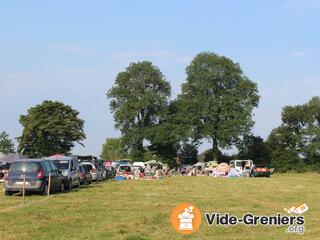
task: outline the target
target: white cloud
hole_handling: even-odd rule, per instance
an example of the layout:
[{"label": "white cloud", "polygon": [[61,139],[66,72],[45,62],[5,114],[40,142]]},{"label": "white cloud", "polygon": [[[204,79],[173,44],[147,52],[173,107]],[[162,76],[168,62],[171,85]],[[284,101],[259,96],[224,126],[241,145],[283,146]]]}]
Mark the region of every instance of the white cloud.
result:
[{"label": "white cloud", "polygon": [[60,50],[64,52],[75,54],[82,55],[90,55],[94,53],[93,51],[87,48],[81,47],[76,45],[72,45],[59,43],[55,43],[50,45],[55,49]]},{"label": "white cloud", "polygon": [[305,57],[307,55],[305,51],[294,51],[290,53],[290,56],[297,57]]}]

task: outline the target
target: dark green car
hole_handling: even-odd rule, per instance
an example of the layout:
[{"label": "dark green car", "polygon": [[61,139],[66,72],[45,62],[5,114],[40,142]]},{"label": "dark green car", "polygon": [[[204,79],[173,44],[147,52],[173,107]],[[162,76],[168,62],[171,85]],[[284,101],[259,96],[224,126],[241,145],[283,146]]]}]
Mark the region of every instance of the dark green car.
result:
[{"label": "dark green car", "polygon": [[250,174],[254,177],[270,177],[272,173],[273,175],[274,170],[275,169],[270,166],[270,160],[265,158],[259,158],[254,160],[254,165],[252,170],[252,174]]}]

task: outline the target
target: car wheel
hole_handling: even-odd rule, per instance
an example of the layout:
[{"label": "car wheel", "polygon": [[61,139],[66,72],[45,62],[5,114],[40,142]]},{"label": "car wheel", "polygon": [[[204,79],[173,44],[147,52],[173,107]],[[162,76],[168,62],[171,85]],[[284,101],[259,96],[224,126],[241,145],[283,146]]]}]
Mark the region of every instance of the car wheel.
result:
[{"label": "car wheel", "polygon": [[43,193],[42,191],[43,195],[48,195],[49,190],[48,185],[47,183],[46,183],[43,189]]},{"label": "car wheel", "polygon": [[63,181],[60,186],[60,192],[63,193],[65,189],[65,186]]},{"label": "car wheel", "polygon": [[68,185],[68,190],[72,190],[72,180],[69,180]]}]

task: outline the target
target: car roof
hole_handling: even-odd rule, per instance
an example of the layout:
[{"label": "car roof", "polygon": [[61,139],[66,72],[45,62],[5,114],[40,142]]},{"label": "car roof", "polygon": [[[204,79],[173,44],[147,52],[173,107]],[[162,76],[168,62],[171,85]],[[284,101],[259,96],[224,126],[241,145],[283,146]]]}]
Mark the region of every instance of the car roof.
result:
[{"label": "car roof", "polygon": [[131,167],[131,165],[129,164],[120,164],[119,168],[120,167]]},{"label": "car roof", "polygon": [[91,164],[89,165],[93,164],[94,166],[94,163],[90,162],[81,162],[80,165],[85,165],[83,164],[87,165]]},{"label": "car roof", "polygon": [[45,159],[33,159],[27,158],[29,159],[19,159],[12,161],[15,162],[43,162],[47,160]]},{"label": "car roof", "polygon": [[49,157],[45,159],[48,160],[66,160],[70,161],[76,159],[73,157],[63,156],[65,157]]}]

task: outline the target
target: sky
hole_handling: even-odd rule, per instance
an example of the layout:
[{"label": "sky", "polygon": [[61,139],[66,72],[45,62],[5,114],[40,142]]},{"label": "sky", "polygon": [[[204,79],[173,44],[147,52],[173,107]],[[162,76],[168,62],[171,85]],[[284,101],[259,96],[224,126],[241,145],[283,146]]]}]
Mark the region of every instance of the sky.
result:
[{"label": "sky", "polygon": [[[181,85],[186,79],[185,68],[196,55],[203,51],[209,51],[226,56],[239,63],[245,74],[253,81],[257,83],[261,98],[259,106],[254,112],[255,125],[253,129],[254,134],[267,138],[272,129],[281,124],[281,111],[284,106],[302,104],[306,102],[312,97],[320,94],[320,0],[297,0],[241,1],[167,0],[155,1],[139,0],[89,1],[79,0],[57,1],[21,1],[12,0],[0,2],[0,131],[5,131],[13,138],[20,136],[23,128],[19,123],[19,115],[26,114],[27,109],[46,100],[54,100],[63,102],[78,110],[85,121],[85,130],[87,138],[84,142],[86,147],[76,146],[73,150],[73,154],[86,154],[99,155],[103,143],[107,137],[118,137],[121,133],[114,128],[113,116],[110,112],[106,92],[111,88],[118,73],[122,71],[132,62],[147,60],[158,66],[172,86],[172,98],[179,94]],[[202,144],[200,151],[208,148],[209,144]]]}]

